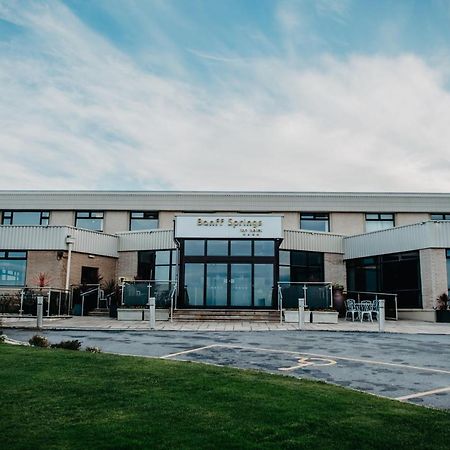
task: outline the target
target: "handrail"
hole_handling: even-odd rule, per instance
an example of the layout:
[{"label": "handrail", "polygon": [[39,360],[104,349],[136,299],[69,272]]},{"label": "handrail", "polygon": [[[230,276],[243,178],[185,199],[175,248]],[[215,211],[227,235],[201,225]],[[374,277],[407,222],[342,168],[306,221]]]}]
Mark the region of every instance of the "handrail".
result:
[{"label": "handrail", "polygon": [[176,285],[172,288],[170,296],[170,322],[173,322],[174,302],[174,301],[177,289],[177,284],[174,284]]},{"label": "handrail", "polygon": [[278,285],[278,306],[280,313],[280,324],[282,324],[283,318],[283,307],[282,309],[283,301],[283,297],[281,287],[282,286]]}]

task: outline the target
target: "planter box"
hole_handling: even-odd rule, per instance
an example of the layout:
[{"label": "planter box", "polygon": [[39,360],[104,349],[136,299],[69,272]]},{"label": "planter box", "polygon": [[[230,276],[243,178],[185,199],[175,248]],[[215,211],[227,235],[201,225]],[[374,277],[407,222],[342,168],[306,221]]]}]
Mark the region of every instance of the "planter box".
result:
[{"label": "planter box", "polygon": [[[298,323],[298,310],[284,310],[284,322],[287,323]],[[304,323],[310,323],[311,321],[311,312],[308,310],[304,312]]]},{"label": "planter box", "polygon": [[436,322],[441,323],[450,323],[450,310],[437,310],[436,313]]},{"label": "planter box", "polygon": [[142,321],[143,319],[143,309],[120,308],[119,308],[117,310],[117,319],[123,321]]},{"label": "planter box", "polygon": [[311,314],[311,318],[313,323],[329,323],[331,324],[338,323],[338,312],[336,311],[312,311]]},{"label": "planter box", "polygon": [[[169,309],[156,309],[156,320],[159,321],[165,321],[169,320]],[[149,319],[149,309],[144,309],[144,320],[148,321]]]}]

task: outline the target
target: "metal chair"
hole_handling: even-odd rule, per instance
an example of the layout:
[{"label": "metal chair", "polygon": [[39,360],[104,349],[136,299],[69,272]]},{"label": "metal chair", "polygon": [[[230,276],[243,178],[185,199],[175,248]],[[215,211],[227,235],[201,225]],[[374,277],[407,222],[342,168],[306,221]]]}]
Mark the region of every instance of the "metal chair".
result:
[{"label": "metal chair", "polygon": [[355,319],[355,313],[358,318],[359,314],[359,310],[356,305],[356,303],[354,299],[347,299],[346,301],[345,299],[346,315],[346,321],[348,316],[350,313],[352,317],[352,321],[356,320]]},{"label": "metal chair", "polygon": [[367,316],[370,321],[373,322],[372,315],[372,308],[373,310],[372,304],[373,302],[369,300],[364,300],[360,302],[360,321],[363,322],[365,316]]}]

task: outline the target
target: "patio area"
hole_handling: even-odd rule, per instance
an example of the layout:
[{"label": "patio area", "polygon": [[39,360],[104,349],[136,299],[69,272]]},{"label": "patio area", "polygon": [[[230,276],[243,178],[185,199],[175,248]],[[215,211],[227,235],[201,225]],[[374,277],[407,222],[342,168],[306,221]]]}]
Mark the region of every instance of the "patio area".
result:
[{"label": "patio area", "polygon": [[[298,332],[298,324],[292,323],[241,321],[191,321],[187,322],[179,321],[156,321],[156,331],[286,331],[290,330]],[[148,321],[119,321],[113,318],[103,317],[83,317],[76,316],[68,318],[43,318],[43,330],[109,330],[150,331]],[[385,320],[385,333],[425,334],[441,334],[450,335],[450,323],[436,323],[405,320],[393,321]],[[352,332],[378,332],[378,323],[352,321],[340,319],[337,324],[304,323],[304,331],[329,331]],[[0,329],[17,328],[22,329],[36,328],[36,318],[2,317]]]}]

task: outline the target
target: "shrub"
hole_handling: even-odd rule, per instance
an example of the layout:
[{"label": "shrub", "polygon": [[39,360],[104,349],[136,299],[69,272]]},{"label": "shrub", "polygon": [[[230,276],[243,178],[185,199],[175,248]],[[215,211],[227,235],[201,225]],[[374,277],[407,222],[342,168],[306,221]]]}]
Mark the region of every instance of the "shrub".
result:
[{"label": "shrub", "polygon": [[6,338],[6,335],[0,334],[0,343],[1,343],[5,342]]},{"label": "shrub", "polygon": [[48,339],[42,336],[38,335],[35,335],[28,341],[31,346],[46,348],[50,346]]},{"label": "shrub", "polygon": [[447,293],[442,293],[436,300],[436,304],[435,309],[438,310],[448,310],[449,298]]},{"label": "shrub", "polygon": [[86,347],[86,349],[84,349],[88,352],[95,353],[101,353],[101,349],[98,347]]},{"label": "shrub", "polygon": [[60,343],[54,344],[51,345],[51,348],[58,348],[70,350],[79,350],[81,346],[81,342],[78,340],[70,340],[66,341],[61,341]]}]

